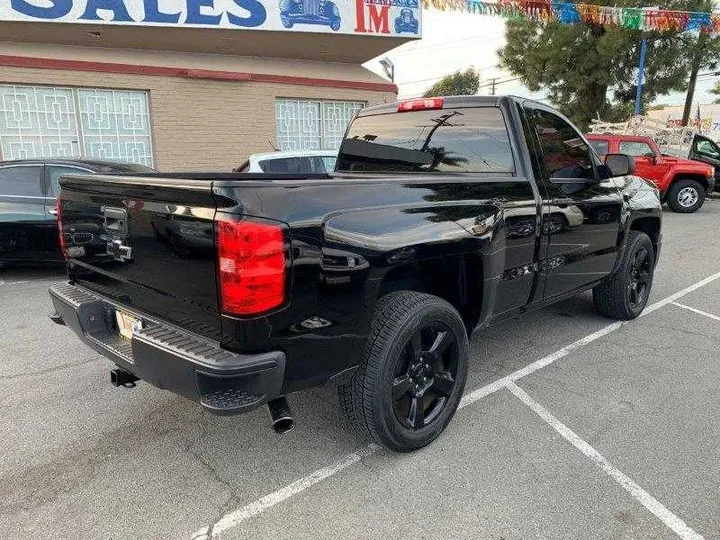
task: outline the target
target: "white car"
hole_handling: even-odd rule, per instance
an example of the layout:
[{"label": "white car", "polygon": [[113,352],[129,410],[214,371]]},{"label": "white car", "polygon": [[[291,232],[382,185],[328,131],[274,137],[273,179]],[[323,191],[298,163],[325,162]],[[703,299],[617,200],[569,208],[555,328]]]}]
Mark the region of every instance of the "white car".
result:
[{"label": "white car", "polygon": [[329,173],[334,171],[337,157],[337,152],[329,150],[305,150],[303,151],[278,151],[251,155],[248,160],[235,170],[236,172],[265,173],[294,173],[298,174],[317,173]]}]

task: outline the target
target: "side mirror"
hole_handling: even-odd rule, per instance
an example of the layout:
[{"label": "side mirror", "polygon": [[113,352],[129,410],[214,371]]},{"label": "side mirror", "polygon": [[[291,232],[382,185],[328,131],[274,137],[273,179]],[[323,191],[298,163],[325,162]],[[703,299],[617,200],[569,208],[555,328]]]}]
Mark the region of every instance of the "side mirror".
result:
[{"label": "side mirror", "polygon": [[635,164],[634,159],[632,156],[625,154],[606,154],[604,162],[609,169],[612,177],[616,177],[635,174]]}]

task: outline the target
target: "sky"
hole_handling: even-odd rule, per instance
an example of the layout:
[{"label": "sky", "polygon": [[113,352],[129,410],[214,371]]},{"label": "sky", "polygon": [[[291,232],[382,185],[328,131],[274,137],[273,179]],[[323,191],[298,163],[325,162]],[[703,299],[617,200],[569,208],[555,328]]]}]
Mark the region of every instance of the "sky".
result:
[{"label": "sky", "polygon": [[[423,10],[423,39],[407,43],[365,64],[367,68],[379,74],[384,74],[379,62],[382,57],[389,57],[395,65],[395,81],[399,88],[399,99],[420,96],[429,87],[444,75],[471,67],[480,70],[480,85],[494,78],[501,80],[511,79],[513,75],[499,68],[497,53],[505,44],[505,22],[502,18],[483,15]],[[515,94],[543,100],[546,94],[542,91],[535,93],[530,92],[517,80],[497,86],[496,94]],[[715,76],[698,79],[694,103],[712,103],[716,96],[707,93],[719,77]],[[675,92],[655,99],[656,104],[680,105],[684,103],[685,92]],[[490,87],[481,87],[480,94],[489,93]]]}]

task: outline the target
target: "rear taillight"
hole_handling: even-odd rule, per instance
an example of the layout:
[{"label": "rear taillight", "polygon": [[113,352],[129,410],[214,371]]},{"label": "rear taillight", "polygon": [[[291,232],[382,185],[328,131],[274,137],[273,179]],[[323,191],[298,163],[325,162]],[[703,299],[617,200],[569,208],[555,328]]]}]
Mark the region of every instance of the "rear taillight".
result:
[{"label": "rear taillight", "polygon": [[434,98],[426,98],[409,100],[398,103],[398,112],[406,112],[422,110],[442,109],[444,105],[444,98],[440,97]]},{"label": "rear taillight", "polygon": [[216,222],[221,308],[224,313],[235,315],[256,315],[281,305],[285,301],[286,269],[285,244],[283,230],[280,226],[245,220],[234,221],[221,220]]},{"label": "rear taillight", "polygon": [[65,239],[63,232],[62,217],[62,202],[60,198],[57,199],[56,212],[58,235],[59,247],[64,258],[67,259],[67,247]]}]

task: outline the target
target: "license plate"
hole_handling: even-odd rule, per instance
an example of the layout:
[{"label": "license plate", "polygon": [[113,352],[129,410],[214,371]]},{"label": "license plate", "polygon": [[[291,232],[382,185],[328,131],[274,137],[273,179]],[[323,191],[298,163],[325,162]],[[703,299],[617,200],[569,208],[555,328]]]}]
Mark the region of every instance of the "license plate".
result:
[{"label": "license plate", "polygon": [[131,340],[133,332],[142,329],[142,321],[135,317],[126,313],[116,310],[115,315],[119,333],[123,337]]}]

